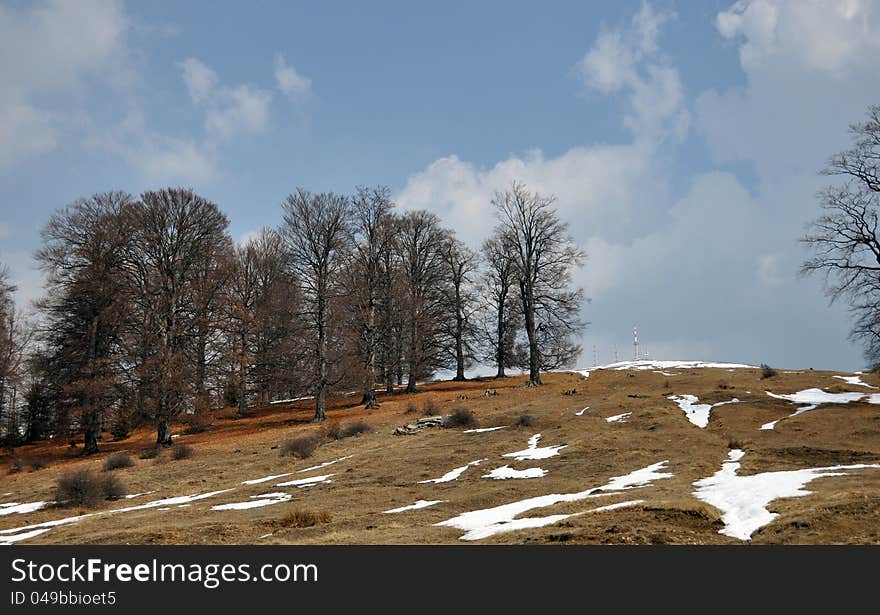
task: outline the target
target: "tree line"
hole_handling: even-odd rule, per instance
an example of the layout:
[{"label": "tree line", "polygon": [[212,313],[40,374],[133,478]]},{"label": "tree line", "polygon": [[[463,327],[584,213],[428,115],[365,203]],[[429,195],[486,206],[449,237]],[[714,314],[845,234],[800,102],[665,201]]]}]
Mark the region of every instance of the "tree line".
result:
[{"label": "tree line", "polygon": [[424,210],[397,211],[387,187],[359,187],[350,195],[297,189],[281,203],[283,219],[278,228],[264,228],[240,245],[231,239],[228,219],[219,206],[186,188],[167,188],[135,196],[119,191],[99,193],[56,211],[42,229],[42,246],[34,255],[46,279],[44,294],[35,302],[36,316],[26,323],[13,301],[14,286],[0,267],[0,436],[9,445],[51,437],[82,441],[84,454],[95,453],[103,430],[123,439],[136,426],[154,424],[157,446],[171,445],[171,422],[182,417],[196,427],[207,423],[210,410],[233,405],[243,417],[251,405],[299,397],[314,397],[315,420],[324,420],[330,394],[355,391],[367,410],[379,406],[379,394],[412,393],[439,369],[453,370],[458,381],[473,364],[493,364],[499,379],[512,367],[529,371],[529,385],[541,385],[541,372],[571,365],[580,352],[582,290],[574,286],[572,275],[585,259],[554,207],[554,200],[515,182],[492,198],[498,224],[477,252],[466,246],[435,214]]}]

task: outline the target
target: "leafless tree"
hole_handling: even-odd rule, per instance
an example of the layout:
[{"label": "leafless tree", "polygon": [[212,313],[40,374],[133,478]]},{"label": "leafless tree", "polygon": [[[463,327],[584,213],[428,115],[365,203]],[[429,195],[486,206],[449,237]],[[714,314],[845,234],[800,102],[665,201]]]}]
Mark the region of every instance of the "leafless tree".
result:
[{"label": "leafless tree", "polygon": [[192,393],[194,365],[187,352],[199,324],[203,322],[205,305],[197,296],[197,280],[204,255],[219,253],[232,242],[227,232],[228,220],[217,206],[189,189],[168,188],[143,193],[140,202],[130,209],[133,237],[127,248],[126,265],[135,309],[131,310],[137,321],[132,328],[137,334],[141,379],[152,401],[153,412],[157,425],[157,446],[171,446],[171,420],[181,412]]},{"label": "leafless tree", "polygon": [[508,190],[497,192],[492,202],[499,220],[496,234],[506,251],[512,258],[516,274],[528,346],[529,384],[541,385],[540,371],[565,364],[575,359],[581,349],[571,338],[580,333],[585,325],[578,319],[584,291],[572,288],[572,270],[582,265],[585,256],[568,234],[567,224],[560,220],[553,206],[555,198],[528,191],[522,183],[514,182]]},{"label": "leafless tree", "polygon": [[351,241],[350,228],[351,203],[347,197],[331,193],[321,193],[313,194],[301,188],[289,195],[283,205],[284,217],[281,233],[285,240],[290,258],[290,265],[303,291],[303,318],[313,335],[311,340],[314,360],[311,385],[315,398],[315,421],[325,420],[326,400],[329,387],[333,384],[329,371],[331,361],[328,346],[333,334],[332,327],[337,321],[331,311],[334,303],[333,298],[339,294],[339,282],[337,275],[344,253]]},{"label": "leafless tree", "polygon": [[375,391],[377,368],[382,337],[380,309],[383,286],[386,282],[385,268],[391,255],[394,230],[392,211],[394,206],[390,197],[390,190],[386,187],[367,188],[358,187],[352,201],[355,243],[348,262],[346,284],[354,329],[356,333],[355,350],[361,359],[362,393],[362,402],[368,410],[378,406]]},{"label": "leafless tree", "polygon": [[513,260],[506,251],[500,238],[492,237],[483,242],[482,251],[485,265],[482,277],[482,285],[484,289],[483,301],[487,312],[482,330],[482,336],[489,350],[486,359],[495,363],[497,369],[496,378],[506,377],[505,369],[518,365],[515,349],[517,335],[522,319],[520,314],[521,306],[517,295],[518,291],[516,273]]},{"label": "leafless tree", "polygon": [[451,234],[441,246],[441,255],[445,277],[442,287],[445,317],[439,320],[439,330],[447,337],[446,350],[451,360],[449,365],[454,365],[456,373],[453,380],[460,381],[465,380],[465,369],[472,364],[476,354],[475,349],[477,334],[475,318],[479,305],[474,287],[476,275],[479,269],[479,256]]},{"label": "leafless tree", "polygon": [[850,338],[863,343],[866,357],[873,367],[880,367],[880,238],[877,233],[880,220],[880,105],[869,107],[866,121],[852,125],[850,129],[852,144],[849,149],[832,157],[823,174],[841,178],[841,182],[827,187],[818,194],[824,214],[811,223],[808,232],[802,239],[813,254],[802,265],[801,274],[821,274],[824,278],[825,292],[832,302],[839,300],[847,302],[854,321]]},{"label": "leafless tree", "polygon": [[65,403],[70,405],[84,435],[84,455],[98,452],[97,442],[106,412],[115,401],[120,326],[126,312],[128,295],[124,277],[123,255],[132,235],[128,212],[132,205],[132,196],[123,192],[106,192],[81,200],[53,215],[42,231],[43,246],[35,255],[47,277],[46,295],[37,303],[46,317],[46,341],[56,354]]},{"label": "leafless tree", "polygon": [[395,246],[399,261],[404,297],[402,309],[404,336],[406,341],[405,356],[408,377],[406,393],[415,393],[417,379],[426,376],[442,363],[439,355],[438,320],[441,314],[445,276],[442,248],[449,234],[440,225],[440,220],[435,214],[421,210],[405,212],[399,219],[397,239]]}]

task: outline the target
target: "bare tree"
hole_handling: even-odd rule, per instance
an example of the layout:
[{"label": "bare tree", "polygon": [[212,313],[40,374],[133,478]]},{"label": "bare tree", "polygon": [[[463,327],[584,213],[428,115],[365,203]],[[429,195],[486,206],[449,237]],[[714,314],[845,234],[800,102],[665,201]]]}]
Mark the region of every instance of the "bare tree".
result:
[{"label": "bare tree", "polygon": [[801,274],[823,274],[826,294],[832,302],[839,300],[847,302],[854,321],[850,334],[851,338],[862,343],[866,357],[873,367],[880,367],[880,237],[877,232],[880,219],[880,105],[869,107],[866,121],[850,126],[852,146],[847,150],[832,157],[823,174],[842,178],[842,183],[828,186],[818,194],[823,212],[822,216],[812,222],[807,233],[802,239],[813,254],[802,264]]},{"label": "bare tree", "polygon": [[439,356],[438,333],[437,327],[441,312],[443,295],[443,286],[446,281],[442,250],[448,234],[440,225],[440,220],[435,214],[421,210],[406,212],[399,220],[397,239],[395,246],[399,261],[405,302],[402,307],[402,317],[406,342],[405,357],[408,378],[406,392],[415,393],[417,379],[426,376],[442,363]]},{"label": "bare tree", "polygon": [[327,393],[332,381],[329,374],[330,358],[328,346],[332,333],[331,328],[334,324],[332,311],[333,299],[339,292],[337,275],[347,243],[350,239],[349,218],[351,214],[351,206],[348,197],[331,193],[313,194],[299,187],[294,194],[289,195],[283,204],[284,222],[281,231],[287,245],[292,269],[303,291],[303,317],[313,335],[311,340],[314,360],[311,387],[315,396],[315,421],[321,421],[325,419]]},{"label": "bare tree", "polygon": [[125,192],[106,192],[79,201],[53,215],[42,231],[44,245],[35,255],[47,277],[46,295],[38,304],[47,319],[47,342],[57,355],[64,399],[72,408],[84,435],[84,455],[98,452],[97,442],[106,412],[115,402],[120,327],[127,307],[127,292],[123,267],[124,251],[132,236],[127,213],[132,205],[132,197]]},{"label": "bare tree", "polygon": [[136,346],[142,382],[153,404],[152,414],[157,422],[157,446],[171,446],[171,420],[182,411],[192,392],[194,364],[187,352],[198,326],[204,319],[205,303],[197,299],[197,281],[204,255],[219,253],[232,242],[227,232],[228,219],[215,204],[194,193],[191,189],[168,188],[142,193],[141,202],[130,208],[133,237],[127,248],[126,263],[134,303],[132,328],[139,342]]},{"label": "bare tree", "polygon": [[256,242],[250,241],[243,246],[235,247],[232,273],[226,292],[228,299],[225,303],[228,314],[227,320],[228,324],[229,342],[235,361],[238,407],[238,416],[246,416],[248,393],[248,373],[253,363],[256,323],[256,307],[259,296],[258,260]]},{"label": "bare tree", "polygon": [[475,315],[479,309],[474,287],[475,278],[479,268],[479,256],[451,234],[441,246],[441,255],[446,280],[442,286],[443,296],[443,307],[446,317],[440,320],[439,327],[448,339],[447,352],[456,371],[455,381],[465,381],[465,368],[471,365],[475,357],[476,328]]},{"label": "bare tree", "polygon": [[553,206],[555,198],[528,191],[522,183],[514,182],[509,189],[496,193],[492,202],[499,220],[496,233],[507,253],[511,255],[516,273],[528,346],[529,384],[541,385],[540,370],[571,362],[579,353],[580,347],[570,338],[580,333],[585,325],[579,319],[579,312],[583,297],[582,289],[572,289],[572,270],[583,263],[585,256],[567,233],[567,224],[560,220]]},{"label": "bare tree", "polygon": [[386,275],[385,268],[391,255],[394,230],[392,211],[394,206],[390,197],[390,190],[386,187],[368,188],[358,187],[352,201],[355,240],[356,244],[350,255],[347,279],[347,290],[354,328],[357,332],[355,349],[361,359],[362,385],[362,402],[368,410],[378,406],[375,391],[382,330],[379,311]]},{"label": "bare tree", "polygon": [[494,362],[497,368],[496,378],[502,378],[506,376],[505,370],[518,364],[515,350],[516,338],[521,320],[519,302],[517,295],[517,279],[513,260],[504,247],[503,241],[498,236],[487,239],[483,244],[482,249],[485,266],[482,276],[482,281],[485,292],[483,299],[487,312],[482,333],[489,350],[486,359]]},{"label": "bare tree", "polygon": [[13,294],[18,288],[9,281],[8,269],[0,263],[0,433],[7,444],[14,445],[30,432],[19,420],[19,396],[18,392],[24,381],[26,353],[31,340],[33,331],[23,320],[13,301]]}]

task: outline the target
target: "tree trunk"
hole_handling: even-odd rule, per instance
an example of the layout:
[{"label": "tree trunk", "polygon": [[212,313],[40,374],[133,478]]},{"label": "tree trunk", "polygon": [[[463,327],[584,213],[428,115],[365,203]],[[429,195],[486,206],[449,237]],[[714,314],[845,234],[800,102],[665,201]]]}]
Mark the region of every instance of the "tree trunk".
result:
[{"label": "tree trunk", "polygon": [[172,445],[171,430],[171,426],[169,418],[163,415],[159,415],[157,422],[157,437],[156,446],[163,446],[167,447]]},{"label": "tree trunk", "polygon": [[417,358],[418,344],[418,337],[417,314],[413,314],[412,319],[412,324],[410,328],[410,344],[408,360],[408,380],[406,389],[406,393],[416,393],[416,375],[418,362]]},{"label": "tree trunk", "polygon": [[99,452],[97,440],[99,428],[96,414],[94,410],[89,410],[83,418],[84,444],[83,455],[91,455]]},{"label": "tree trunk", "polygon": [[535,386],[543,384],[540,377],[540,359],[536,328],[533,297],[531,288],[524,288],[521,284],[521,289],[523,297],[523,303],[525,324],[529,345],[529,386]]},{"label": "tree trunk", "polygon": [[247,414],[247,380],[246,376],[247,368],[245,346],[245,336],[241,334],[240,339],[239,367],[238,382],[238,417],[245,417]]},{"label": "tree trunk", "polygon": [[316,408],[315,415],[313,420],[317,422],[325,420],[326,414],[327,363],[326,354],[326,300],[324,296],[323,288],[319,290],[318,305],[318,313],[317,317],[318,333],[317,359],[318,363],[318,377],[317,388],[315,397],[316,403]]}]

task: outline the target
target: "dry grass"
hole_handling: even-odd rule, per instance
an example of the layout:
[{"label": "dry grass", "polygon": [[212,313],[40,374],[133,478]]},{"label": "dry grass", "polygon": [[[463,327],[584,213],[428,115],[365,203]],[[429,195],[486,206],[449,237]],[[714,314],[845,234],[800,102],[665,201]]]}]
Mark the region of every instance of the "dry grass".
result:
[{"label": "dry grass", "polygon": [[332,519],[331,513],[324,511],[316,511],[299,509],[295,509],[281,517],[270,522],[270,525],[277,528],[304,528],[313,527],[320,524],[330,523]]},{"label": "dry grass", "polygon": [[[880,463],[880,406],[857,403],[826,407],[781,421],[773,431],[758,431],[759,425],[790,415],[795,406],[763,392],[789,393],[810,387],[855,389],[832,378],[833,372],[780,373],[770,381],[761,378],[761,369],[741,370],[680,370],[674,378],[648,372],[593,371],[587,381],[575,373],[546,373],[544,387],[523,387],[523,376],[494,381],[498,396],[482,397],[486,382],[444,382],[422,385],[422,392],[405,396],[381,395],[382,406],[367,414],[356,398],[329,399],[327,416],[343,425],[363,421],[372,428],[371,436],[325,441],[312,421],[315,403],[308,400],[253,409],[246,419],[216,420],[211,430],[185,438],[199,453],[186,463],[141,463],[124,477],[130,492],[159,491],[151,499],[231,490],[168,512],[151,509],[86,519],[55,527],[23,544],[165,544],[370,544],[458,543],[462,532],[433,524],[463,513],[553,493],[574,493],[605,484],[610,479],[666,459],[671,478],[595,501],[566,502],[527,513],[531,516],[581,513],[553,526],[506,533],[481,541],[487,543],[643,544],[647,543],[740,544],[720,533],[720,511],[693,498],[693,482],[716,473],[733,446],[746,450],[740,474],[856,463]],[[880,543],[880,471],[867,469],[809,483],[810,496],[773,501],[769,508],[780,516],[753,537],[752,543]],[[103,458],[83,457],[65,441],[32,444],[0,454],[0,467],[7,467],[16,459],[46,459],[49,469],[2,476],[8,501],[32,502],[50,500],[60,474],[83,469],[99,472]],[[415,421],[406,411],[410,403],[420,410],[430,401],[442,416],[461,406],[460,395],[468,396],[467,407],[486,425],[512,425],[521,416],[531,417],[522,428],[466,435],[455,429],[426,429],[413,436],[392,436],[393,428]],[[480,479],[483,469],[508,462],[502,455],[522,449],[534,433],[542,433],[542,445],[566,445],[559,455],[540,463],[549,473],[542,479],[498,481]],[[272,490],[294,494],[296,509],[319,515],[314,525],[307,514],[275,526],[288,504],[248,510],[209,511],[212,505],[241,501]],[[716,407],[705,430],[692,425],[668,395],[694,394],[705,404],[728,400],[734,395],[718,388],[719,381],[731,386],[742,403]],[[332,473],[331,482],[307,488],[243,485],[242,481],[290,472],[293,479]],[[154,427],[137,427],[125,443],[100,442],[104,457],[119,451],[142,451],[155,442]],[[0,530],[49,521],[77,513],[46,509],[23,515],[0,516]],[[309,461],[279,457],[279,443],[317,436],[321,445],[312,447]],[[447,484],[419,484],[472,461],[489,460]],[[381,512],[421,500],[445,500],[436,506],[392,516]],[[590,508],[638,498],[645,504],[590,514]],[[632,411],[627,424],[607,423],[604,417]],[[308,474],[297,471],[349,456],[346,460]],[[880,385],[880,374],[862,376],[871,385]],[[561,397],[560,391],[573,389],[579,393]],[[573,416],[588,404],[590,412]]]},{"label": "dry grass", "polygon": [[173,446],[171,456],[173,460],[181,460],[190,459],[195,453],[193,447],[183,444]]},{"label": "dry grass", "polygon": [[120,481],[115,476],[109,475],[99,477],[89,470],[81,469],[62,474],[57,483],[54,498],[57,506],[76,506],[95,507],[104,500],[118,499],[126,494],[126,490]]},{"label": "dry grass", "polygon": [[109,471],[131,467],[135,465],[134,461],[125,453],[119,452],[111,455],[106,459],[103,465],[103,471]]},{"label": "dry grass", "polygon": [[307,434],[287,440],[281,445],[281,456],[291,456],[296,458],[303,459],[310,457],[315,451],[321,443],[321,437],[316,434]]}]

